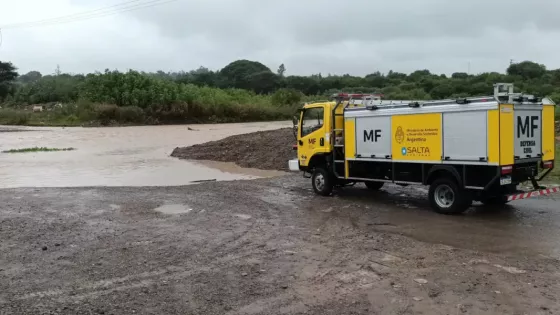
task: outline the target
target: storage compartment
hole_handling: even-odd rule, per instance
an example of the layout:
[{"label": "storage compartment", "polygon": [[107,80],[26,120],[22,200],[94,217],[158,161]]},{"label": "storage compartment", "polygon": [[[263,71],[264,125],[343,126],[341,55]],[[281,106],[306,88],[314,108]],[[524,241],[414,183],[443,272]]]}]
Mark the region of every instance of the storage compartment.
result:
[{"label": "storage compartment", "polygon": [[523,105],[514,107],[514,152],[515,160],[520,160],[534,158],[540,158],[542,155],[542,107],[537,105]]},{"label": "storage compartment", "polygon": [[378,117],[362,117],[356,118],[356,157],[360,158],[368,158],[387,159],[391,158],[391,143],[392,139],[391,134],[391,116],[380,116]]},{"label": "storage compartment", "polygon": [[487,116],[487,111],[471,111],[469,112],[451,112],[443,114],[443,139],[444,137],[443,154],[444,160],[455,161],[474,161],[478,162],[487,160],[488,156],[487,141],[487,131],[488,127]]}]

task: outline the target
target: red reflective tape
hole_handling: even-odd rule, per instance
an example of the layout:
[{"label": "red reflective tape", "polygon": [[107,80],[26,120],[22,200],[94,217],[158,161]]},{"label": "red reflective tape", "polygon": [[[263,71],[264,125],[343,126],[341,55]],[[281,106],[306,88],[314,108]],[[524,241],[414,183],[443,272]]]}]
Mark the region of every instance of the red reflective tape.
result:
[{"label": "red reflective tape", "polygon": [[525,199],[538,196],[544,196],[549,194],[556,193],[560,192],[560,187],[553,187],[555,188],[551,188],[540,190],[535,190],[535,191],[518,194],[510,195],[508,197],[508,201],[512,201],[516,200]]}]

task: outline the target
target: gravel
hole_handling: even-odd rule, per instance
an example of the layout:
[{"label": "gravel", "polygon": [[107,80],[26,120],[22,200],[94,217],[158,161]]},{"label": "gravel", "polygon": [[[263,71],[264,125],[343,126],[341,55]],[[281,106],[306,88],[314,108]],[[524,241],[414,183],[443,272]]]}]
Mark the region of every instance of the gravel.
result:
[{"label": "gravel", "polygon": [[284,128],[270,131],[263,131],[232,136],[228,137],[224,139],[186,147],[176,147],[170,155],[181,159],[206,160],[225,162],[233,162],[242,167],[270,170],[287,171],[288,169],[287,161],[296,157],[296,152],[292,149],[296,141],[291,128]]}]

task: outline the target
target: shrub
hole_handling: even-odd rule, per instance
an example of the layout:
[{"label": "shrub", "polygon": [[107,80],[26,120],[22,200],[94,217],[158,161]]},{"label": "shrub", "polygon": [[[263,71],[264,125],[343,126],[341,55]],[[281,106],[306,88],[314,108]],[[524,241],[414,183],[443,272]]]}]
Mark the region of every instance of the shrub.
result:
[{"label": "shrub", "polygon": [[99,104],[95,106],[94,111],[96,119],[100,121],[101,124],[105,125],[109,124],[114,121],[117,121],[118,117],[118,107],[117,105],[109,104]]},{"label": "shrub", "polygon": [[1,110],[0,111],[0,124],[11,125],[27,125],[30,119],[30,113],[22,112],[9,109],[3,109]]},{"label": "shrub", "polygon": [[145,117],[144,110],[136,106],[126,106],[124,107],[119,107],[117,111],[117,119],[119,122],[136,123],[143,123],[145,119]]},{"label": "shrub", "polygon": [[301,102],[304,95],[300,91],[293,89],[278,89],[272,96],[272,103],[275,105],[281,105],[279,106],[288,105],[293,105]]}]

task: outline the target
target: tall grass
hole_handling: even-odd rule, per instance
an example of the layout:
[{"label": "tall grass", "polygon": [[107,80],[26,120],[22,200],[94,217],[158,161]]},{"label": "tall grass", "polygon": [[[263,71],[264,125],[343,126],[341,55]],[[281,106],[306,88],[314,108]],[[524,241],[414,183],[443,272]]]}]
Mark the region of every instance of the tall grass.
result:
[{"label": "tall grass", "polygon": [[560,183],[560,146],[557,145],[556,147],[555,154],[555,160],[554,165],[555,167],[551,173],[549,179],[556,183]]},{"label": "tall grass", "polygon": [[0,109],[0,124],[7,125],[27,125],[30,119],[30,114],[26,112],[14,110],[12,109]]},{"label": "tall grass", "polygon": [[282,102],[270,95],[259,95],[245,90],[233,89],[221,89],[191,85],[178,84],[177,93],[171,93],[172,98],[162,103],[151,103],[151,101],[135,102],[126,102],[120,106],[116,104],[107,102],[94,102],[85,99],[48,108],[42,112],[34,112],[12,109],[0,110],[0,124],[15,125],[51,125],[60,126],[93,125],[169,124],[176,123],[215,123],[236,122],[286,120],[291,118],[297,108],[301,106],[301,102]]}]

